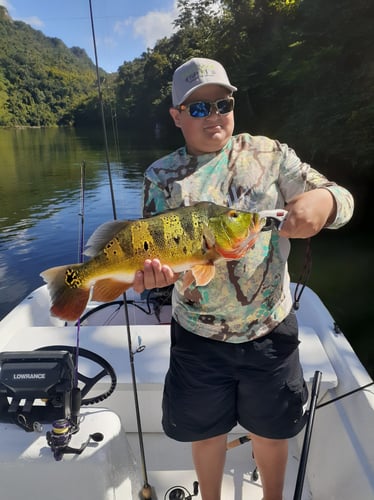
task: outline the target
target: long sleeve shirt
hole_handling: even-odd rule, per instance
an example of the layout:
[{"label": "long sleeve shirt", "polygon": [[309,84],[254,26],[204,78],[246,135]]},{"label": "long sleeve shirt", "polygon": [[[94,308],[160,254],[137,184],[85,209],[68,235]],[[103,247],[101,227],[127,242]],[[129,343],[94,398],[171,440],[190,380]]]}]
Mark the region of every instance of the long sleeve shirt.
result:
[{"label": "long sleeve shirt", "polygon": [[[274,140],[261,136],[253,136],[245,133],[232,137],[220,152],[191,157],[183,147],[153,163],[145,172],[143,216],[148,216],[185,205],[191,205],[199,201],[210,201],[216,204],[253,212],[281,208],[295,196],[311,189],[324,188],[329,190],[335,198],[337,210],[336,217],[329,227],[333,229],[341,227],[351,218],[353,211],[353,200],[351,194],[344,188],[330,181],[308,164],[301,161],[291,148]],[[290,247],[288,239],[280,237],[277,231],[262,232],[255,244],[242,259],[217,262],[215,278],[206,286],[192,285],[182,293],[181,279],[176,282],[173,294],[173,316],[186,329],[196,334],[216,340],[240,343],[267,334],[289,314],[292,304],[287,263]]]}]

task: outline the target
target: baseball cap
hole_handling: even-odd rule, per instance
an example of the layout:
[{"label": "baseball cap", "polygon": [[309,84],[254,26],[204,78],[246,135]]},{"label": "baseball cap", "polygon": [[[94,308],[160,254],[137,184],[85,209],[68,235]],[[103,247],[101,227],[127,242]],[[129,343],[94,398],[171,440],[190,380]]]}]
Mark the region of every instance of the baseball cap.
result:
[{"label": "baseball cap", "polygon": [[181,105],[194,90],[208,84],[216,84],[228,88],[232,93],[238,89],[235,86],[231,85],[224,67],[218,62],[212,59],[200,58],[192,58],[177,68],[174,72],[172,86],[172,98],[173,106]]}]

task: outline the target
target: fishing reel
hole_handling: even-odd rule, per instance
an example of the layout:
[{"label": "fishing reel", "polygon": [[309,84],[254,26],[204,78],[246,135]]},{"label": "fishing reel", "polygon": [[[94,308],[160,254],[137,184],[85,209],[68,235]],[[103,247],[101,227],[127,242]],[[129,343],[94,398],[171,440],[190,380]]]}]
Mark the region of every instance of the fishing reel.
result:
[{"label": "fishing reel", "polygon": [[56,461],[60,461],[65,454],[76,454],[80,455],[86,448],[91,441],[97,442],[101,442],[104,438],[103,434],[98,432],[93,434],[90,434],[87,440],[78,448],[74,448],[69,446],[72,435],[78,430],[78,427],[68,419],[58,419],[52,423],[52,430],[46,433],[47,443],[51,448],[54,457]]},{"label": "fishing reel", "polygon": [[80,455],[86,448],[91,441],[97,442],[101,442],[104,438],[103,434],[98,432],[93,434],[90,434],[87,440],[79,448],[75,448],[68,446],[73,435],[79,431],[79,419],[81,403],[81,392],[79,388],[72,388],[72,396],[71,413],[69,417],[58,419],[52,422],[52,430],[47,432],[46,435],[47,442],[51,449],[54,457],[56,461],[60,461],[65,454],[76,454]]},{"label": "fishing reel", "polygon": [[[0,353],[0,421],[14,422],[28,432],[42,432],[44,423],[52,423],[52,430],[46,433],[46,438],[56,460],[61,460],[64,454],[81,454],[91,441],[99,442],[103,440],[103,434],[96,432],[90,435],[86,442],[82,444],[80,448],[73,448],[69,446],[72,435],[79,431],[81,405],[98,404],[111,395],[116,386],[117,378],[113,368],[105,359],[93,352],[83,349],[79,349],[79,355],[92,362],[95,368],[99,367],[99,371],[95,375],[89,376],[81,373],[75,365],[77,350],[71,346],[55,345],[41,348],[35,351],[24,351],[4,352]],[[90,390],[104,377],[109,377],[108,390],[92,397],[87,397]],[[81,384],[81,388],[77,387],[75,383],[75,377]]]},{"label": "fishing reel", "polygon": [[193,497],[198,495],[199,491],[199,483],[196,481],[194,481],[193,486],[193,493],[191,494],[185,487],[181,486],[175,486],[171,488],[165,493],[164,500],[191,500]]}]

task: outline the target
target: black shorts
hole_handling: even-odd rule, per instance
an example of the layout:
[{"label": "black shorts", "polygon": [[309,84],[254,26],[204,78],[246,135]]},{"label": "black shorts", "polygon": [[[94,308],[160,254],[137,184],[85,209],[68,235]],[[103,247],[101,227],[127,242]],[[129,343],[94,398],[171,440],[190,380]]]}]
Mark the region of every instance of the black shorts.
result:
[{"label": "black shorts", "polygon": [[298,330],[296,315],[292,313],[270,333],[255,340],[237,344],[208,339],[189,332],[173,320],[171,327],[171,350],[169,371],[166,376],[163,400],[163,429],[168,436],[179,441],[196,441],[228,433],[238,423],[250,432],[267,438],[284,439],[295,436],[303,427],[305,423],[303,408],[308,396],[299,359],[298,344]]}]

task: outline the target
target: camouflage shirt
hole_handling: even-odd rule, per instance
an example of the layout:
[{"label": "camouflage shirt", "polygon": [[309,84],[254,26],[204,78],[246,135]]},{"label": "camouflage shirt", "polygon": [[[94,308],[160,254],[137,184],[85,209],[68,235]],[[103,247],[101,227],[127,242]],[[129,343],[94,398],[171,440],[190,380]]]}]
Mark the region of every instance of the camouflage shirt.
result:
[{"label": "camouflage shirt", "polygon": [[[265,137],[240,134],[231,138],[223,149],[216,153],[193,156],[188,155],[185,146],[154,162],[145,172],[144,199],[144,216],[149,216],[171,208],[190,205],[198,201],[207,201],[248,211],[257,211],[284,207],[289,200],[302,192],[321,187],[328,189],[335,198],[337,206],[337,217],[329,228],[338,228],[349,220],[353,211],[353,199],[348,191],[332,182],[298,158],[294,151],[286,145]],[[292,306],[287,261],[290,246],[288,239],[280,237],[277,231],[262,232],[253,248],[240,260],[220,262],[216,264],[216,275],[208,285],[203,287],[192,285],[182,294],[180,279],[176,282],[173,295],[173,316],[186,329],[199,335],[217,340],[237,343],[247,341],[266,334],[287,316]]]}]

